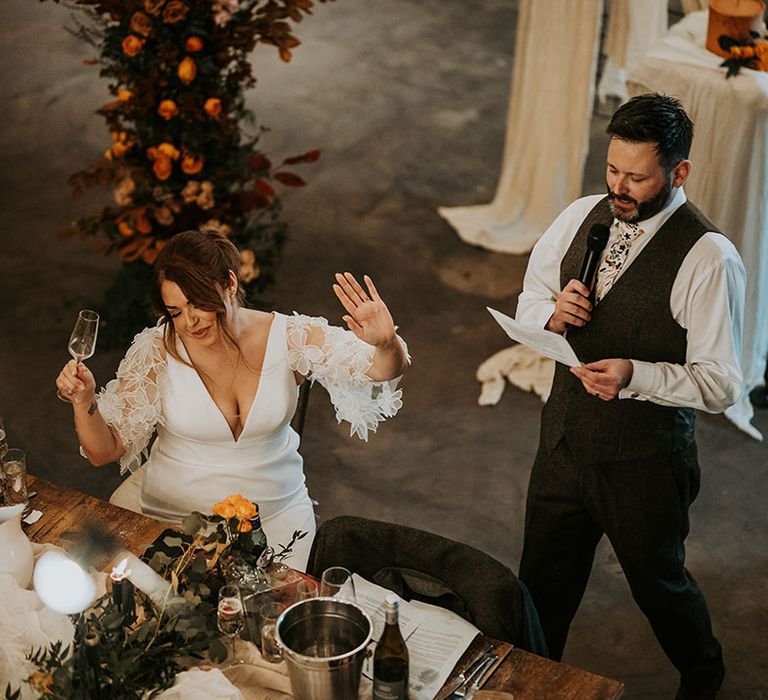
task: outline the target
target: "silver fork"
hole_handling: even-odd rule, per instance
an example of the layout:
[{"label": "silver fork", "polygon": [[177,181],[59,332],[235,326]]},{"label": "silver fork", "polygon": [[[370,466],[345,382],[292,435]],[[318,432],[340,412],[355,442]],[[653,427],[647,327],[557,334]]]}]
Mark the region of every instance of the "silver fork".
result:
[{"label": "silver fork", "polygon": [[448,691],[442,696],[444,700],[451,700],[455,697],[455,691],[466,682],[468,677],[476,670],[491,653],[494,647],[492,643],[486,643],[474,656],[471,661],[467,664],[466,668],[461,671],[448,682]]},{"label": "silver fork", "polygon": [[495,654],[488,654],[482,660],[467,676],[463,682],[454,692],[450,697],[465,700],[473,696],[479,687],[479,683],[488,669],[492,667],[499,657]]}]

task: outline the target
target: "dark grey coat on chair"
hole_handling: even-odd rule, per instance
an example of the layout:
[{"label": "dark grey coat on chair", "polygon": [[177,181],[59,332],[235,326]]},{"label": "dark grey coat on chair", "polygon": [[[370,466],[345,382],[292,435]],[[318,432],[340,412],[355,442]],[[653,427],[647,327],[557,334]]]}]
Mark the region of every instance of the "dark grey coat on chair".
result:
[{"label": "dark grey coat on chair", "polygon": [[328,566],[343,566],[363,577],[395,592],[406,600],[416,599],[451,610],[468,620],[484,634],[546,657],[547,650],[536,610],[527,590],[511,570],[490,556],[465,544],[428,532],[390,523],[349,516],[338,516],[319,526],[310,554],[307,572],[318,578]]}]

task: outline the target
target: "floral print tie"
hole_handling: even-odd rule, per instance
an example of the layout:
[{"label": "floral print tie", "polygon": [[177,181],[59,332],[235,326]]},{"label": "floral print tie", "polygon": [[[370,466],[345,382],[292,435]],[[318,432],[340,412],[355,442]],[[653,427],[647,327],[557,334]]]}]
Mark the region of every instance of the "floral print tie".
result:
[{"label": "floral print tie", "polygon": [[599,302],[611,288],[615,282],[627,258],[630,247],[635,239],[644,233],[643,229],[632,223],[617,221],[619,235],[616,240],[612,243],[604,260],[598,269],[595,296],[596,301]]}]

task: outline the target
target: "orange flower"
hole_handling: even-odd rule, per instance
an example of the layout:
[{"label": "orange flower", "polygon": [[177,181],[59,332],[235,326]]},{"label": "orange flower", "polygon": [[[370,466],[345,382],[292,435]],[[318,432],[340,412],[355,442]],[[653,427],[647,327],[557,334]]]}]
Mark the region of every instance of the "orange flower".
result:
[{"label": "orange flower", "polygon": [[170,120],[178,113],[178,109],[176,104],[173,100],[167,99],[161,101],[158,108],[158,114],[166,120]]},{"label": "orange flower", "polygon": [[136,230],[141,234],[145,235],[151,232],[152,226],[150,221],[146,215],[142,212],[141,214],[137,215],[136,220]]},{"label": "orange flower", "polygon": [[247,520],[241,520],[238,524],[237,531],[242,533],[246,533],[252,531],[253,527],[251,523]]},{"label": "orange flower", "polygon": [[233,505],[226,501],[224,501],[214,505],[212,509],[213,514],[227,519],[234,518],[235,516],[235,509]]},{"label": "orange flower", "polygon": [[158,15],[166,1],[167,0],[144,0],[144,7],[147,12],[152,15]]},{"label": "orange flower", "polygon": [[132,99],[134,95],[130,90],[124,89],[119,89],[117,92],[117,96],[118,100],[122,102],[126,102]]},{"label": "orange flower", "polygon": [[236,516],[241,520],[249,520],[258,516],[258,509],[256,505],[246,499],[242,498],[235,505]]},{"label": "orange flower", "polygon": [[146,38],[152,30],[152,21],[149,16],[142,12],[135,12],[131,18],[130,25],[131,31],[141,35]]},{"label": "orange flower", "polygon": [[195,61],[191,57],[187,56],[181,62],[178,67],[177,72],[178,77],[185,85],[189,85],[195,78],[197,73],[197,67]]},{"label": "orange flower", "polygon": [[140,53],[144,44],[144,39],[130,33],[122,42],[122,50],[127,56],[134,57]]},{"label": "orange flower", "polygon": [[159,145],[157,149],[159,153],[164,155],[174,160],[178,160],[180,156],[179,150],[175,148],[172,144],[167,142],[164,142]]},{"label": "orange flower", "polygon": [[746,47],[742,47],[742,51],[741,53],[742,57],[749,58],[751,58],[755,56],[755,51],[754,47],[750,46],[744,46]]},{"label": "orange flower", "polygon": [[122,220],[118,222],[118,229],[121,235],[125,237],[129,237],[133,235],[134,232],[131,226],[127,220]]},{"label": "orange flower", "polygon": [[217,117],[221,114],[222,108],[221,100],[218,98],[209,98],[204,105],[204,109],[207,114],[212,117]]},{"label": "orange flower", "polygon": [[170,225],[174,219],[173,214],[170,208],[166,206],[155,208],[155,219],[162,225]]},{"label": "orange flower", "polygon": [[127,143],[120,141],[115,141],[112,146],[112,152],[115,157],[120,158],[124,156],[128,151],[130,147]]},{"label": "orange flower", "polygon": [[185,19],[189,10],[189,7],[179,0],[171,0],[166,6],[163,12],[163,21],[168,24],[174,24]]},{"label": "orange flower", "polygon": [[198,52],[202,50],[204,46],[204,42],[199,37],[195,36],[190,36],[186,41],[185,46],[185,50],[190,53],[194,53]]},{"label": "orange flower", "polygon": [[37,671],[30,677],[29,682],[33,689],[44,696],[52,696],[53,692],[50,686],[53,684],[53,675],[50,673],[45,673],[41,671]]},{"label": "orange flower", "polygon": [[202,169],[204,160],[201,156],[199,159],[195,159],[191,154],[185,154],[182,160],[181,168],[184,173],[188,175],[193,175],[199,173]]},{"label": "orange flower", "polygon": [[172,170],[172,162],[170,158],[166,157],[160,157],[155,160],[153,166],[153,170],[157,178],[162,181],[166,180],[170,177]]}]

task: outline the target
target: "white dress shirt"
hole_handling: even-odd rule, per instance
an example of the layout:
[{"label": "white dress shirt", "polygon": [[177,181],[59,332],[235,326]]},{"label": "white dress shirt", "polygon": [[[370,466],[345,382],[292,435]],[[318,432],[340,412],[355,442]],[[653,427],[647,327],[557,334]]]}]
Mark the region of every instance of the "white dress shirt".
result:
[{"label": "white dress shirt", "polygon": [[[620,399],[649,400],[661,405],[695,408],[714,413],[723,411],[740,398],[742,375],[738,361],[742,328],[746,280],[745,269],[736,248],[722,235],[709,231],[695,243],[683,261],[674,282],[670,297],[670,311],[676,322],[687,331],[686,364],[644,362],[630,358],[634,367],[631,381],[619,394]],[[516,318],[520,323],[543,328],[555,310],[555,296],[560,292],[560,265],[581,224],[603,195],[592,195],[577,200],[564,210],[541,237],[532,251],[518,303]],[[620,276],[673,213],[687,201],[682,188],[676,188],[667,206],[655,216],[638,223],[645,232],[633,242]],[[618,234],[614,220],[603,258]]]}]

